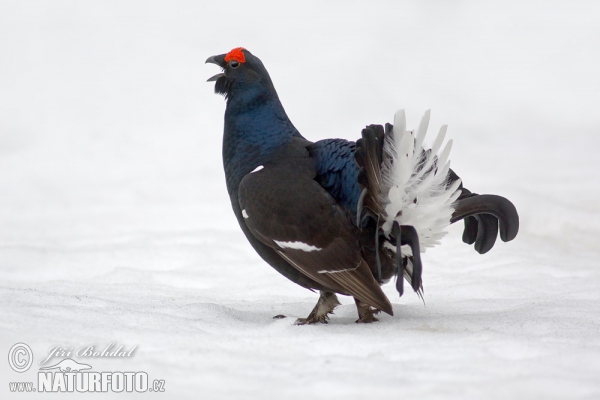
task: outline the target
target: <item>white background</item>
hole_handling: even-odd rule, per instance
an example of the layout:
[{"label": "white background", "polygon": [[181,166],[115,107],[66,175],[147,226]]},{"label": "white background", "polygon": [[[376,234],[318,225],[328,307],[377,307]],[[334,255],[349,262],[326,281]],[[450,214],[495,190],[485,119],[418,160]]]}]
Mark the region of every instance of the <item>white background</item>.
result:
[{"label": "white background", "polygon": [[[118,1],[26,2],[1,0],[0,13],[0,354],[17,342],[29,343],[35,354],[33,369],[19,375],[2,362],[1,398],[8,398],[7,382],[35,380],[39,361],[50,347],[105,346],[112,342],[137,349],[134,358],[122,360],[76,359],[91,364],[96,371],[146,371],[152,379],[165,379],[168,393],[183,398],[418,398],[423,399],[600,398],[600,173],[596,163],[600,144],[600,8],[597,2],[326,2],[184,2]],[[394,305],[395,317],[383,315],[379,324],[357,325],[353,300],[345,298],[328,325],[294,327],[294,318],[308,315],[318,296],[291,283],[265,264],[246,242],[231,211],[222,173],[221,148],[224,101],[205,80],[219,70],[203,60],[242,45],[262,59],[294,124],[311,141],[335,136],[356,140],[365,124],[389,122],[398,108],[407,108],[408,127],[415,127],[425,109],[432,108],[431,130],[447,122],[454,145],[451,164],[471,191],[504,195],[514,202],[521,215],[521,230],[515,242],[498,244],[483,257],[461,241],[462,226],[454,226],[442,245],[424,254],[425,306],[412,292],[399,299],[392,283],[384,288]],[[291,318],[272,320],[275,314],[286,314]]]}]

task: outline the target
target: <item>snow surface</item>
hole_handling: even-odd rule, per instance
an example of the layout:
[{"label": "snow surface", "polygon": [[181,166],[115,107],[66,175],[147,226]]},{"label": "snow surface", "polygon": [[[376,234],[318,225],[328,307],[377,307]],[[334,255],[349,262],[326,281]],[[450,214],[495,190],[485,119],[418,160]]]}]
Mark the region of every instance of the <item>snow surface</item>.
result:
[{"label": "snow surface", "polygon": [[[118,2],[16,2],[0,1],[0,353],[6,354],[14,342],[26,342],[34,351],[34,368],[20,375],[1,362],[0,398],[43,397],[8,393],[7,382],[35,380],[38,363],[52,346],[79,348],[112,343],[138,347],[132,359],[76,359],[102,371],[147,371],[151,379],[166,380],[165,398],[239,399],[444,398],[479,399],[600,398],[600,170],[597,163],[600,143],[600,7],[598,2],[297,2],[293,4],[242,2]],[[521,230],[515,242],[498,244],[483,257],[461,242],[461,226],[454,226],[441,245],[426,252],[424,259],[425,306],[412,292],[399,299],[392,283],[383,288],[394,304],[395,317],[382,315],[379,323],[357,326],[353,300],[345,298],[328,325],[294,326],[293,320],[308,314],[319,296],[292,284],[265,264],[247,244],[230,209],[220,158],[224,102],[204,80],[219,71],[203,60],[241,45],[249,49],[266,63],[291,120],[311,141],[331,137],[357,138],[365,124],[389,122],[398,108],[407,108],[408,128],[415,128],[424,110],[432,108],[431,128],[449,123],[448,138],[453,138],[452,166],[472,191],[505,195],[515,203],[521,215]],[[54,398],[79,398],[73,393]],[[290,318],[271,319],[279,313]]]}]

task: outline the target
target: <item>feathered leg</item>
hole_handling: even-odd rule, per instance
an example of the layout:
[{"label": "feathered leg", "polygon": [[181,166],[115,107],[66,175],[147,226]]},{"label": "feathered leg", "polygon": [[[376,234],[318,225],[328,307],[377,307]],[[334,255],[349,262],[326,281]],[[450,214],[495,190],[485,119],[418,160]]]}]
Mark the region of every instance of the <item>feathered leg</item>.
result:
[{"label": "feathered leg", "polygon": [[327,319],[329,318],[329,314],[332,314],[334,309],[340,304],[335,294],[331,292],[324,291],[320,291],[320,295],[319,299],[317,303],[307,318],[300,318],[296,320],[295,324],[300,325],[320,323],[327,323]]},{"label": "feathered leg", "polygon": [[355,298],[355,302],[357,307],[358,315],[359,313],[359,319],[354,322],[359,323],[369,323],[376,322],[379,320],[373,315],[378,313],[379,311],[374,309],[370,306],[366,304]]}]

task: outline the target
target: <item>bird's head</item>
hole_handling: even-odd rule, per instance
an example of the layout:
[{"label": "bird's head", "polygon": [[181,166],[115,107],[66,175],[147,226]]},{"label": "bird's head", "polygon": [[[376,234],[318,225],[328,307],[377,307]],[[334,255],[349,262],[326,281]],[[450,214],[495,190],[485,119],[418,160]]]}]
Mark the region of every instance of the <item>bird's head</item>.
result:
[{"label": "bird's head", "polygon": [[268,97],[276,94],[270,77],[261,60],[242,47],[238,47],[225,54],[218,55],[209,57],[205,62],[215,64],[222,68],[222,72],[209,78],[208,82],[215,81],[215,93],[222,94],[229,101],[237,98],[241,98],[250,101]]}]

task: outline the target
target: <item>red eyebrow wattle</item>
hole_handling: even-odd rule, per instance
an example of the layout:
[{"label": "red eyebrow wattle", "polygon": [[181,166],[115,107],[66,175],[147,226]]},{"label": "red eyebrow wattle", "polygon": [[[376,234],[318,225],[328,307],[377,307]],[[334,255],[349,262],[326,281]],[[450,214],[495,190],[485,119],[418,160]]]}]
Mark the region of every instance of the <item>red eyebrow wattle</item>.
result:
[{"label": "red eyebrow wattle", "polygon": [[244,63],[245,61],[245,56],[243,52],[244,48],[243,47],[239,47],[232,50],[226,54],[225,58],[225,62],[228,62],[232,60],[239,61],[237,62]]}]

